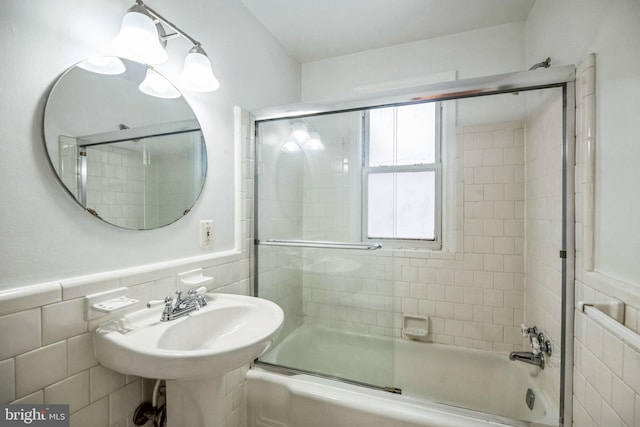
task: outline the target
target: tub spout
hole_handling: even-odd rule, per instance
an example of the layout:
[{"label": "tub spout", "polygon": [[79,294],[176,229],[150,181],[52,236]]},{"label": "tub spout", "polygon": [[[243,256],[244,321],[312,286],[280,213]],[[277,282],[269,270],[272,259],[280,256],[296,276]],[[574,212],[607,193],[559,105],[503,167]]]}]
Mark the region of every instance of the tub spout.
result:
[{"label": "tub spout", "polygon": [[532,352],[510,352],[509,359],[513,361],[520,361],[525,363],[534,365],[544,369],[545,363],[543,353],[535,354]]}]

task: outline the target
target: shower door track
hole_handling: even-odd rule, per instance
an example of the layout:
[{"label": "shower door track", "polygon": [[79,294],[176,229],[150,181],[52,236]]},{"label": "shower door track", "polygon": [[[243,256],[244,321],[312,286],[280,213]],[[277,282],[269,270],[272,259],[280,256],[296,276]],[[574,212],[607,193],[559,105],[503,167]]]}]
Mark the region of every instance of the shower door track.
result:
[{"label": "shower door track", "polygon": [[[555,67],[444,82],[401,89],[381,90],[372,97],[348,98],[337,103],[309,104],[304,103],[253,111],[255,127],[255,140],[258,141],[258,125],[262,122],[267,122],[286,118],[290,119],[361,110],[365,108],[375,108],[460,99],[554,88],[560,88],[563,92],[563,146],[562,157],[563,161],[562,184],[562,246],[560,254],[562,269],[562,301],[561,326],[562,334],[560,346],[561,356],[559,402],[559,427],[572,426],[573,366],[573,353],[575,273],[575,238],[574,234],[575,220],[575,177],[574,170],[568,168],[575,165],[575,65],[564,65]],[[259,199],[259,180],[260,174],[258,144],[255,143],[254,177],[254,190],[255,200]],[[254,233],[256,246],[266,244],[259,240],[258,213],[258,203],[254,204]],[[258,296],[258,277],[254,274],[254,295]],[[254,258],[254,271],[258,271],[259,258],[256,250]]]}]

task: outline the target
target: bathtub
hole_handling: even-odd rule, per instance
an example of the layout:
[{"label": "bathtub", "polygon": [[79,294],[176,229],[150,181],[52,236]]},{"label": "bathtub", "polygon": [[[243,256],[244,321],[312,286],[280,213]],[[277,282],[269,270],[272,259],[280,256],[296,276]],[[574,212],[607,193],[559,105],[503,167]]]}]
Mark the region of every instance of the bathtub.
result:
[{"label": "bathtub", "polygon": [[[285,427],[364,426],[368,427],[487,426],[557,426],[558,415],[535,381],[536,368],[508,360],[507,356],[491,352],[437,344],[354,334],[315,325],[304,325],[296,330],[260,359],[259,363],[247,375],[247,419],[249,427]],[[402,395],[353,384],[392,385],[401,389]],[[353,381],[349,383],[307,374],[302,371],[319,372]],[[524,398],[529,388],[535,395],[534,409],[529,409]],[[294,370],[284,370],[278,367],[286,367]]]}]

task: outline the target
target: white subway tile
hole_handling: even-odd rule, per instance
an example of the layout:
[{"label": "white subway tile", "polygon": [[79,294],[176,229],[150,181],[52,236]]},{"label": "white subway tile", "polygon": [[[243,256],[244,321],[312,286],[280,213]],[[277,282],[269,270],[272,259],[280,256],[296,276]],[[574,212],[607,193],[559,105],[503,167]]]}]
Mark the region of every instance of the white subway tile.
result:
[{"label": "white subway tile", "polygon": [[495,183],[493,184],[482,184],[482,198],[478,200],[493,201],[498,201],[505,200],[505,186],[514,184],[507,184]]},{"label": "white subway tile", "polygon": [[505,149],[501,148],[494,148],[488,149],[483,150],[483,166],[498,166],[504,164],[504,155]]},{"label": "white subway tile", "polygon": [[490,324],[493,320],[493,315],[492,308],[484,306],[477,305],[473,307],[474,312],[473,317],[473,322],[485,324]]},{"label": "white subway tile", "polygon": [[473,133],[473,145],[474,149],[479,150],[489,149],[493,147],[493,140],[494,136],[492,131],[488,130],[488,131],[477,132]]},{"label": "white subway tile", "polygon": [[602,410],[600,424],[598,425],[605,427],[622,427],[622,421],[620,417],[616,413],[606,402],[602,402]]},{"label": "white subway tile", "polygon": [[94,427],[109,427],[109,397],[105,397],[82,409],[75,413],[71,414],[70,419],[70,427],[85,427],[89,426]]},{"label": "white subway tile", "polygon": [[42,306],[43,305],[61,301],[62,296],[61,285],[57,282],[53,282],[11,289],[0,292],[0,316],[18,312]]},{"label": "white subway tile", "polygon": [[576,427],[593,427],[594,425],[593,421],[590,417],[583,405],[574,398],[573,401],[574,401],[573,410],[573,425]]},{"label": "white subway tile", "polygon": [[596,359],[594,374],[593,384],[596,389],[605,401],[611,402],[612,374],[611,372],[600,360]]},{"label": "white subway tile", "polygon": [[109,424],[112,425],[124,419],[125,421],[132,414],[141,402],[142,394],[141,380],[139,379],[115,391],[109,395]]},{"label": "white subway tile", "polygon": [[16,400],[10,403],[15,404],[32,404],[30,405],[44,404],[44,390],[39,390],[35,392]]},{"label": "white subway tile", "polygon": [[504,271],[504,255],[488,254],[484,254],[484,261],[483,268],[485,271],[496,272],[500,272]]},{"label": "white subway tile", "polygon": [[464,321],[469,321],[467,322],[473,321],[473,305],[465,304],[454,304],[454,316],[455,320]]},{"label": "white subway tile", "polygon": [[67,359],[69,376],[96,366],[98,363],[94,355],[94,354],[92,333],[85,333],[71,338],[67,341],[68,361]]},{"label": "white subway tile", "polygon": [[494,273],[485,271],[474,271],[474,286],[478,288],[483,288],[488,289],[494,287]]},{"label": "white subway tile", "polygon": [[41,311],[38,307],[24,311],[3,316],[0,317],[0,361],[34,349],[40,347],[41,343]]},{"label": "white subway tile", "polygon": [[15,370],[14,359],[12,358],[0,362],[0,404],[7,404],[13,401],[16,397],[15,390]]},{"label": "white subway tile", "polygon": [[63,341],[17,356],[15,360],[16,380],[16,392],[17,396],[22,397],[37,390],[61,380],[67,376],[67,353],[66,342]]},{"label": "white subway tile", "polygon": [[521,182],[514,183],[510,183],[504,184],[504,188],[503,199],[506,200],[520,201],[524,200],[524,184]]},{"label": "white subway tile", "polygon": [[90,368],[90,398],[91,402],[94,402],[125,385],[125,376],[117,372],[111,370],[100,365]]},{"label": "white subway tile", "polygon": [[587,326],[586,335],[587,340],[586,345],[593,354],[599,359],[603,359],[603,330],[600,325],[593,321],[588,321],[586,325]]},{"label": "white subway tile", "polygon": [[593,420],[600,420],[602,411],[602,399],[595,388],[588,382],[586,384],[586,393],[585,397],[586,405],[585,405],[587,412]]},{"label": "white subway tile", "polygon": [[472,167],[483,166],[483,150],[468,150],[464,152],[464,167]]},{"label": "white subway tile", "polygon": [[443,302],[438,301],[436,304],[436,316],[442,318],[447,319],[451,319],[451,320],[455,318],[455,306],[453,303]]},{"label": "white subway tile", "polygon": [[[494,182],[494,168],[490,166],[485,166],[483,167],[477,167],[473,168],[473,184],[489,184]],[[464,183],[467,183],[466,179]]]},{"label": "white subway tile", "polygon": [[69,404],[70,413],[76,412],[84,407],[89,405],[89,372],[85,371],[67,378],[44,389],[44,394],[45,404]]},{"label": "white subway tile", "polygon": [[82,297],[75,299],[44,306],[42,309],[43,344],[45,345],[60,341],[70,337],[78,335],[87,331],[87,323],[84,319],[84,301]]},{"label": "white subway tile", "polygon": [[626,384],[615,376],[612,376],[612,399],[611,406],[627,425],[633,425],[634,419],[635,392]]},{"label": "white subway tile", "polygon": [[499,325],[485,324],[483,326],[483,332],[482,339],[486,341],[490,341],[495,343],[503,341],[503,327]]},{"label": "white subway tile", "polygon": [[631,347],[625,344],[624,347],[623,375],[622,377],[625,383],[638,393],[640,393],[640,353],[639,353]]}]

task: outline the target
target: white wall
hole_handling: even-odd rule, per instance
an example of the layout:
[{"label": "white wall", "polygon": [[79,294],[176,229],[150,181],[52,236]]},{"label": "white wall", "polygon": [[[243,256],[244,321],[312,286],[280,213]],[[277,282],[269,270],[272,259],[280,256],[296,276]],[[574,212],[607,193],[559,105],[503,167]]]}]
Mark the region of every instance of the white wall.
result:
[{"label": "white wall", "polygon": [[302,98],[304,102],[328,100],[358,95],[373,95],[374,90],[398,88],[430,83],[429,78],[435,74],[453,71],[458,71],[458,78],[467,78],[525,70],[524,41],[524,23],[513,23],[454,35],[399,45],[303,64],[302,69]]},{"label": "white wall", "polygon": [[538,58],[550,56],[554,64],[578,64],[591,52],[596,53],[596,98],[597,104],[595,200],[595,269],[603,274],[636,284],[640,287],[640,264],[637,257],[640,252],[640,220],[640,198],[638,194],[638,160],[640,156],[637,131],[633,125],[637,120],[640,91],[640,3],[636,0],[616,0],[604,2],[597,0],[569,0],[560,2],[551,0],[537,0],[526,22],[526,52],[528,62],[533,62]]},{"label": "white wall", "polygon": [[[239,2],[192,0],[188,7],[176,2],[158,0],[151,6],[200,41],[209,55],[222,86],[217,92],[205,94],[186,93],[186,97],[202,124],[209,156],[209,172],[202,197],[188,216],[174,224],[157,230],[142,232],[121,230],[101,222],[80,209],[54,177],[43,147],[42,114],[48,91],[61,73],[73,64],[90,56],[108,53],[111,39],[117,34],[123,14],[134,2],[123,0],[97,0],[89,2],[77,0],[44,1],[3,0],[0,4],[0,122],[2,129],[0,140],[0,236],[0,289],[199,255],[233,248],[234,193],[231,185],[233,174],[233,105],[239,105],[247,109],[299,101],[300,66]],[[168,49],[171,60],[157,69],[171,79],[181,71],[181,61],[190,46],[180,38],[169,42]],[[211,249],[204,251],[198,247],[197,229],[200,219],[216,219],[216,241]]]}]

